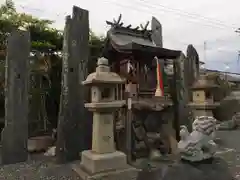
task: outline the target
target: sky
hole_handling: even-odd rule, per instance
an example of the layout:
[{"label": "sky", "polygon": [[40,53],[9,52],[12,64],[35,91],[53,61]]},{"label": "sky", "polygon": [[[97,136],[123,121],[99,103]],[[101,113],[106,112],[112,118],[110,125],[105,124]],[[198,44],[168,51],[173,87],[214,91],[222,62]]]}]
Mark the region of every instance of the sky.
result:
[{"label": "sky", "polygon": [[90,23],[90,27],[96,34],[105,35],[109,27],[105,23],[106,20],[110,20],[117,19],[120,13],[122,14],[122,20],[125,25],[131,24],[136,27],[142,23],[144,24],[154,16],[161,22],[163,30],[163,44],[164,48],[176,49],[185,52],[188,44],[193,44],[200,56],[200,60],[206,63],[205,67],[213,69],[222,70],[233,72],[240,72],[240,63],[238,63],[238,50],[240,50],[240,36],[234,31],[240,27],[240,13],[239,9],[240,5],[240,1],[236,0],[163,0],[76,0],[69,0],[65,1],[55,0],[14,0],[18,11],[30,13],[37,17],[50,19],[55,21],[54,25],[56,28],[63,29],[66,15],[71,15],[73,5],[78,6],[89,11]]}]

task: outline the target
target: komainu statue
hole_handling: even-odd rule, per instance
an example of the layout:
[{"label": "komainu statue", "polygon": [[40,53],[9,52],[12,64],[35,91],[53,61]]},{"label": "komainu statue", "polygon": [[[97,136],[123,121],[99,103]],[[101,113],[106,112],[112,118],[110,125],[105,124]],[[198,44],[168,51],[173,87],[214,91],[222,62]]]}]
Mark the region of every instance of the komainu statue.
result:
[{"label": "komainu statue", "polygon": [[214,154],[216,151],[216,145],[213,140],[213,137],[216,130],[216,122],[217,122],[215,118],[206,116],[196,117],[192,125],[193,132],[189,133],[187,127],[182,125],[180,133],[181,139],[179,143],[178,142],[178,147],[181,155],[181,159],[193,162],[197,162],[208,159],[212,158]]},{"label": "komainu statue", "polygon": [[174,162],[171,166],[167,165],[165,167],[155,171],[147,169],[139,173],[139,178],[136,180],[145,180],[146,178],[154,180],[210,180],[232,180],[234,179],[231,171],[230,171],[228,163],[223,159],[217,156],[213,156],[217,150],[216,145],[212,140],[216,129],[216,120],[212,117],[205,116],[201,116],[196,118],[192,125],[193,132],[189,133],[186,126],[182,126],[180,133],[181,139],[178,145],[179,151],[180,149],[181,160]]}]

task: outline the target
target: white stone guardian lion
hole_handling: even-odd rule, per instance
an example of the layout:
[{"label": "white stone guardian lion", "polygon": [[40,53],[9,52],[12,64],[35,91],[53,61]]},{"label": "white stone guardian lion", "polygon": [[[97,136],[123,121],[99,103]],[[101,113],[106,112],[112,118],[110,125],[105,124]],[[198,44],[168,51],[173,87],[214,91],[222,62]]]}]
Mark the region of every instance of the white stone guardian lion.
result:
[{"label": "white stone guardian lion", "polygon": [[181,139],[178,144],[178,148],[180,152],[181,156],[182,159],[185,160],[189,161],[194,162],[200,161],[212,158],[216,151],[216,145],[213,140],[213,137],[216,130],[216,122],[217,122],[215,118],[206,116],[200,116],[195,119],[192,125],[193,132],[189,133],[187,127],[185,126],[181,126],[180,134],[181,138]]}]

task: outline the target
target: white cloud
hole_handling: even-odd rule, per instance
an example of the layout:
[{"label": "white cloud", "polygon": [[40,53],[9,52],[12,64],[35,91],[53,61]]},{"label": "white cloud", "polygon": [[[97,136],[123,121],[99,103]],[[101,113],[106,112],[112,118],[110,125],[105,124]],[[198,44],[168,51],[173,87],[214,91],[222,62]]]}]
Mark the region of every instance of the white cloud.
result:
[{"label": "white cloud", "polygon": [[[90,24],[92,29],[99,34],[105,34],[107,27],[105,21],[117,18],[121,12],[123,16],[123,22],[126,24],[131,24],[135,26],[144,23],[148,20],[151,20],[151,16],[154,16],[159,19],[163,27],[164,47],[183,50],[185,53],[187,44],[193,44],[200,55],[201,60],[205,59],[208,64],[213,64],[214,61],[219,61],[219,63],[215,63],[215,67],[226,61],[236,61],[238,47],[240,49],[240,37],[237,37],[235,31],[240,25],[239,21],[240,17],[239,7],[240,1],[232,0],[231,3],[227,0],[203,0],[199,1],[187,0],[131,0],[70,0],[66,1],[52,0],[14,0],[19,10],[23,11],[20,5],[25,6],[24,10],[39,17],[52,19],[56,21],[55,27],[63,28],[64,24],[64,18],[67,14],[71,14],[71,10],[73,5],[89,10],[90,18]],[[221,21],[212,21],[208,18],[217,19]],[[206,43],[206,48],[204,52],[204,40]],[[199,14],[199,17],[191,14]],[[175,9],[179,9],[181,11],[173,10]],[[236,70],[236,65],[234,67]]]}]

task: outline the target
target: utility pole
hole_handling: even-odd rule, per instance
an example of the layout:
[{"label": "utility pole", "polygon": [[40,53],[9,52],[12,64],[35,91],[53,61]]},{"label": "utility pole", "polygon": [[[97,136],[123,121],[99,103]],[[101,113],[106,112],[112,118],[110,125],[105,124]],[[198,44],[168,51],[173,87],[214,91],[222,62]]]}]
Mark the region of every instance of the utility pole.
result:
[{"label": "utility pole", "polygon": [[237,63],[239,66],[240,58],[240,51],[238,51],[238,56]]},{"label": "utility pole", "polygon": [[206,64],[206,41],[204,41],[204,61]]},{"label": "utility pole", "polygon": [[[238,58],[237,63],[239,66],[240,58],[240,51],[238,51]],[[240,29],[239,27],[237,30],[234,31],[239,35],[240,33]]]},{"label": "utility pole", "polygon": [[225,65],[225,79],[227,82],[227,76],[228,78],[227,73],[230,67],[229,66],[229,62],[224,63]]}]

